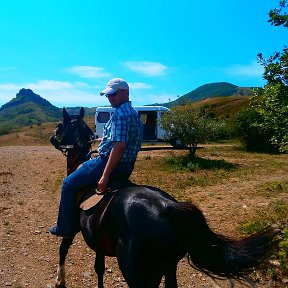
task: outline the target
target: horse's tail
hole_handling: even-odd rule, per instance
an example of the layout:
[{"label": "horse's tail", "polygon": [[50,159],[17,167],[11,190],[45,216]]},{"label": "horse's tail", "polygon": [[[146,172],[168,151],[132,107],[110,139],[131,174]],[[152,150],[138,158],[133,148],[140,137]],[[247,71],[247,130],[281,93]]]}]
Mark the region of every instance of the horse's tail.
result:
[{"label": "horse's tail", "polygon": [[191,203],[180,203],[178,202],[171,205],[175,222],[183,237],[184,244],[187,249],[188,257],[190,265],[199,270],[213,277],[219,277],[245,279],[245,274],[260,264],[261,260],[263,260],[270,254],[274,244],[273,239],[281,231],[273,228],[268,228],[263,231],[241,240],[234,240],[217,234],[210,229],[207,224],[205,218],[199,209]]}]

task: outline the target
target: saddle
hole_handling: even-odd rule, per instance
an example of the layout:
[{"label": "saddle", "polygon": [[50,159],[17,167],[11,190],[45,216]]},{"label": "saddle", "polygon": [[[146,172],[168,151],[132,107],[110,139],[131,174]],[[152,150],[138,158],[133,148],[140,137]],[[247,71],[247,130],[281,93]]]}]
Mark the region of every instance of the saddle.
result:
[{"label": "saddle", "polygon": [[101,214],[106,210],[115,193],[117,193],[119,190],[127,187],[136,186],[136,184],[135,184],[128,179],[124,180],[117,180],[112,182],[114,183],[109,183],[108,186],[108,191],[105,193],[99,193],[99,192],[96,187],[91,187],[82,192],[79,198],[78,203],[79,208],[85,211],[90,209],[98,205],[100,211],[101,210]]}]

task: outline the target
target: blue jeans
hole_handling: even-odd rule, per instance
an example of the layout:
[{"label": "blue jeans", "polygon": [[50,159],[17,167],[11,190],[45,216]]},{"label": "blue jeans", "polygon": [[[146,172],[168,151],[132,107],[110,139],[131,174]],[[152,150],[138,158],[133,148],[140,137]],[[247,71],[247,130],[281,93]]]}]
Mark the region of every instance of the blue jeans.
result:
[{"label": "blue jeans", "polygon": [[[61,196],[58,215],[57,224],[57,230],[60,235],[71,235],[76,232],[73,224],[73,220],[75,209],[77,192],[81,191],[81,189],[96,185],[100,179],[102,175],[108,159],[104,159],[98,156],[83,163],[81,167],[64,179],[62,186]],[[128,179],[132,172],[134,168],[134,163],[119,163],[111,174],[110,178],[113,182],[113,177],[124,179]]]}]

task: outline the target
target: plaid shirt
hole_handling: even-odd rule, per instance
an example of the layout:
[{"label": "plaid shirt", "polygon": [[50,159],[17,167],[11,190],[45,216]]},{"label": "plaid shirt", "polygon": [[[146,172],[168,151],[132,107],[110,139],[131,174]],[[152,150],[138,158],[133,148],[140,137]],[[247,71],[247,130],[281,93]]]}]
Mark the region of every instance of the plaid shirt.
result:
[{"label": "plaid shirt", "polygon": [[130,101],[124,103],[117,107],[115,111],[109,120],[105,125],[103,131],[103,137],[101,142],[98,147],[98,152],[100,157],[108,158],[113,147],[113,143],[118,142],[126,142],[126,147],[121,159],[120,162],[135,162],[138,153],[141,147],[143,128],[137,112],[132,108]]}]

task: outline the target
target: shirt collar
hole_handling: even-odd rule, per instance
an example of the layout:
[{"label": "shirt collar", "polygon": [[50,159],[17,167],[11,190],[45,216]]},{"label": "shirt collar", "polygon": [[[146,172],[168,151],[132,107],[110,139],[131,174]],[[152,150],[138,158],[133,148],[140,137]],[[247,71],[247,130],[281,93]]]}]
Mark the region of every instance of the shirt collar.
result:
[{"label": "shirt collar", "polygon": [[123,103],[122,103],[117,107],[115,108],[117,109],[121,108],[119,107],[131,106],[131,101],[127,101]]}]

